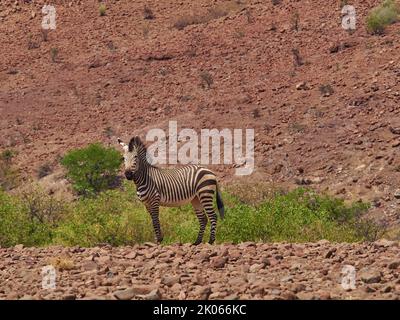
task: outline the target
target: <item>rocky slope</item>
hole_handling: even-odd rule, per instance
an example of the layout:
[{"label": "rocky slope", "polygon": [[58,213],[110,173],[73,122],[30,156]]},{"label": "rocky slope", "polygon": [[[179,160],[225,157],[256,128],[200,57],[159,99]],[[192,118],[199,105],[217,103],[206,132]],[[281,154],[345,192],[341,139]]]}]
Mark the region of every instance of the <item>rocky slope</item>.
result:
[{"label": "rocky slope", "polygon": [[[323,240],[317,243],[293,244],[271,244],[245,243],[237,245],[225,244],[212,246],[205,244],[195,247],[187,244],[167,246],[158,246],[151,243],[129,247],[112,248],[107,246],[91,248],[72,247],[24,248],[20,245],[13,248],[0,249],[0,299],[7,299],[266,299],[400,299],[400,243],[383,240],[374,243],[356,244],[333,244]],[[42,289],[42,267],[52,265],[56,268],[55,289]],[[349,278],[348,266],[355,267],[354,288],[342,287],[343,282],[351,285],[351,281],[344,281],[343,277]]]},{"label": "rocky slope", "polygon": [[[177,120],[179,128],[194,128],[198,133],[201,128],[254,128],[256,135],[255,153],[257,169],[248,179],[292,186],[303,184],[352,200],[362,199],[374,203],[372,213],[391,226],[399,224],[400,134],[399,110],[400,92],[400,23],[390,26],[382,37],[366,33],[365,17],[372,8],[379,4],[378,0],[353,1],[357,15],[357,29],[352,33],[341,28],[341,1],[330,0],[302,1],[163,1],[107,0],[105,16],[100,16],[98,1],[56,1],[57,28],[44,35],[41,30],[43,0],[21,1],[2,0],[0,4],[0,150],[13,149],[18,152],[16,162],[25,178],[35,177],[40,166],[47,163],[57,171],[59,159],[68,149],[96,141],[114,145],[116,135],[127,139],[134,134],[144,135],[149,128],[166,129],[170,120]],[[213,167],[224,181],[241,180],[234,176],[233,166],[220,165]],[[188,22],[198,21],[182,29],[174,27]],[[152,10],[153,20],[145,13],[145,5]]]}]

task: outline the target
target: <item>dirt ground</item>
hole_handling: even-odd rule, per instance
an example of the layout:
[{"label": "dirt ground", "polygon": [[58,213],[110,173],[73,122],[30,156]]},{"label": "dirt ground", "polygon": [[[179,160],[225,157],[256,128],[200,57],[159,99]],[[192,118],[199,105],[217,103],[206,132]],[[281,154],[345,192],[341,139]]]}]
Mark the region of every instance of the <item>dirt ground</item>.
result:
[{"label": "dirt ground", "polygon": [[[128,247],[65,248],[61,247],[37,248],[23,248],[21,245],[6,249],[0,249],[0,299],[208,299],[386,299],[400,299],[400,243],[382,240],[374,243],[358,244],[333,244],[323,240],[317,243],[291,244],[283,243],[275,244],[245,243],[237,245],[228,244],[212,245],[205,244],[195,247],[189,244],[166,246],[160,246],[150,243]],[[42,274],[42,268],[51,265],[55,267],[54,288],[49,288],[49,273]]]}]

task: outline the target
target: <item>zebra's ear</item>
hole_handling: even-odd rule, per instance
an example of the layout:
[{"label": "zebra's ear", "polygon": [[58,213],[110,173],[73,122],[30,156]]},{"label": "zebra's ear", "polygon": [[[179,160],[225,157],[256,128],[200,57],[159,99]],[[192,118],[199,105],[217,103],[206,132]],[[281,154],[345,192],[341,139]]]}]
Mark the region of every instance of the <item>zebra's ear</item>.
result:
[{"label": "zebra's ear", "polygon": [[134,147],[144,147],[144,145],[141,140],[139,136],[135,136],[130,140],[129,147],[129,151],[132,151]]},{"label": "zebra's ear", "polygon": [[119,138],[117,140],[119,144],[123,147],[124,151],[128,151],[128,145],[125,143]]}]

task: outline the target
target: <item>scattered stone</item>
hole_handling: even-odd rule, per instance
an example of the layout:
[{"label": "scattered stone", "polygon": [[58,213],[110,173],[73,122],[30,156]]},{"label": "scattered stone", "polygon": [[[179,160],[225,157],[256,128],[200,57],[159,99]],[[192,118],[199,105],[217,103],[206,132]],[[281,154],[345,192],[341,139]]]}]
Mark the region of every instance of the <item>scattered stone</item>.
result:
[{"label": "scattered stone", "polygon": [[396,127],[390,126],[389,127],[390,132],[396,135],[400,135],[400,127]]},{"label": "scattered stone", "polygon": [[22,244],[17,244],[19,245],[15,245],[14,248],[15,251],[20,251],[24,249],[24,245]]},{"label": "scattered stone", "polygon": [[228,258],[226,257],[214,257],[211,262],[211,266],[214,268],[223,268],[227,262],[228,260]]},{"label": "scattered stone", "polygon": [[390,263],[389,262],[388,268],[392,270],[399,268],[400,264],[400,260],[395,260],[397,261],[394,261]]},{"label": "scattered stone", "polygon": [[393,289],[393,287],[389,285],[387,286],[383,289],[384,294],[385,293],[388,293],[392,291]]},{"label": "scattered stone", "polygon": [[134,251],[131,252],[124,257],[127,259],[135,259],[137,257],[137,253]]},{"label": "scattered stone", "polygon": [[161,279],[161,283],[166,285],[169,286],[169,287],[174,285],[175,284],[180,283],[180,276],[176,275],[174,276],[165,276]]},{"label": "scattered stone", "polygon": [[370,286],[366,286],[365,288],[365,292],[370,293],[372,293],[376,291],[376,289]]},{"label": "scattered stone", "polygon": [[249,271],[249,272],[254,273],[255,273],[264,268],[264,264],[254,264],[250,266]]},{"label": "scattered stone", "polygon": [[333,256],[337,249],[335,248],[333,248],[329,250],[328,251],[325,256],[325,258],[329,259],[330,258]]},{"label": "scattered stone", "polygon": [[303,82],[298,83],[296,86],[296,90],[307,90],[308,88],[307,84],[305,84],[307,83],[303,81]]},{"label": "scattered stone", "polygon": [[[99,246],[94,248],[66,248],[60,247],[38,248],[23,248],[17,252],[15,248],[0,248],[0,299],[44,299],[48,300],[107,299],[127,300],[138,299],[146,300],[163,299],[300,299],[304,300],[317,299],[345,299],[349,297],[356,299],[374,298],[395,299],[400,296],[400,283],[397,272],[400,267],[400,261],[398,257],[398,242],[382,239],[372,243],[331,243],[325,240],[314,243],[295,244],[287,243],[262,243],[228,244],[211,246],[206,244],[194,247],[190,245],[179,245],[150,247],[141,245],[137,245],[130,249]],[[60,257],[67,254],[77,267],[73,269],[59,271],[56,290],[42,290],[37,286],[41,281],[40,269],[47,263],[48,257]],[[340,285],[343,278],[343,265],[353,265],[356,269],[356,289],[344,290]],[[210,257],[210,262],[204,265],[198,258],[202,252]],[[144,258],[151,253],[154,259],[148,260]],[[239,252],[233,260],[232,252]],[[129,256],[133,252],[142,252]]]},{"label": "scattered stone", "polygon": [[92,261],[87,261],[82,264],[82,268],[86,271],[88,271],[97,270],[98,266],[96,262]]},{"label": "scattered stone", "polygon": [[209,297],[212,291],[210,287],[211,286],[204,286],[200,287],[197,287],[193,292],[196,299],[204,300],[208,300]]},{"label": "scattered stone", "polygon": [[298,300],[298,297],[292,292],[284,292],[281,294],[281,298],[285,300]]},{"label": "scattered stone", "polygon": [[365,270],[360,274],[361,280],[365,283],[369,284],[378,283],[381,281],[381,274],[379,271],[373,270]]},{"label": "scattered stone", "polygon": [[160,300],[162,297],[160,292],[159,289],[155,289],[150,292],[150,293],[144,295],[140,295],[136,296],[145,300]]},{"label": "scattered stone", "polygon": [[377,247],[389,247],[394,246],[398,244],[397,242],[385,239],[381,239],[379,240],[374,242],[374,245]]},{"label": "scattered stone", "polygon": [[135,295],[135,290],[131,288],[127,288],[129,289],[115,291],[113,294],[118,300],[131,300]]}]

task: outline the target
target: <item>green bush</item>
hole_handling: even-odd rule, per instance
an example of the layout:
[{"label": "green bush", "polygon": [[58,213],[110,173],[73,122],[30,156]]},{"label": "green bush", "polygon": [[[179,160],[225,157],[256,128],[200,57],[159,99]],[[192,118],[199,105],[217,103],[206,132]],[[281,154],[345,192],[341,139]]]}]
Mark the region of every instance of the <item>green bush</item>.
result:
[{"label": "green bush", "polygon": [[373,9],[367,17],[367,29],[369,33],[376,34],[383,34],[385,30],[386,26],[387,26],[396,22],[399,20],[400,8],[399,4],[392,0],[385,0],[382,4],[377,7]]},{"label": "green bush", "polygon": [[100,192],[108,189],[116,180],[118,171],[121,164],[121,154],[113,148],[107,148],[97,143],[96,144],[92,144],[85,148],[71,151],[61,160],[61,164],[67,169],[67,177],[71,179],[75,190],[80,194],[85,196],[98,194]]},{"label": "green bush", "polygon": [[153,241],[154,239],[151,227],[151,221],[149,216],[140,203],[134,201],[135,193],[130,192],[128,187],[128,191],[123,192],[116,190],[109,190],[102,193],[97,198],[90,198],[82,199],[75,203],[74,208],[57,230],[55,242],[67,245],[93,246],[98,244],[107,243],[113,245],[127,245],[149,241]]},{"label": "green bush", "polygon": [[[9,246],[21,243],[28,245],[45,245],[52,244],[94,246],[105,243],[117,246],[154,241],[154,233],[150,217],[143,205],[137,198],[133,184],[125,181],[123,190],[109,190],[101,193],[96,197],[78,199],[70,204],[58,201],[37,191],[17,196],[8,195],[4,192],[0,193],[0,246]],[[325,239],[335,242],[373,241],[381,236],[384,230],[374,222],[362,217],[369,207],[364,203],[357,202],[347,206],[342,200],[319,194],[307,189],[297,189],[290,192],[268,192],[268,197],[256,205],[246,203],[229,193],[223,193],[226,210],[225,219],[217,223],[217,243],[230,242],[237,243],[247,241],[278,242],[282,241],[293,242],[310,242]],[[179,208],[160,208],[160,220],[164,236],[164,244],[194,242],[198,232],[199,224],[190,204]],[[204,239],[208,240],[209,224]]]},{"label": "green bush", "polygon": [[34,189],[17,196],[12,196],[8,195],[4,192],[0,191],[0,246],[11,246],[21,243],[28,246],[37,246],[46,245],[52,243],[54,235],[59,223],[63,218],[64,213],[67,211],[67,205],[61,201],[59,201],[48,195],[38,189]]}]

